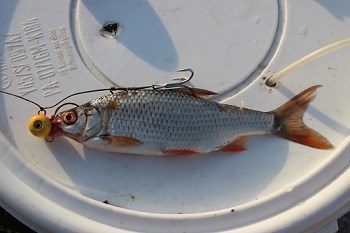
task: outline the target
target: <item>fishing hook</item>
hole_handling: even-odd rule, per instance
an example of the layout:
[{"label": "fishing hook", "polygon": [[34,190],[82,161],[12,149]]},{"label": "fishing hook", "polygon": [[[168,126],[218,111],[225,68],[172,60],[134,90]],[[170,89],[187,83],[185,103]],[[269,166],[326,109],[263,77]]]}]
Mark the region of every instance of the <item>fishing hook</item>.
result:
[{"label": "fishing hook", "polygon": [[176,71],[179,72],[189,72],[191,73],[190,77],[186,78],[180,77],[182,78],[176,78],[171,80],[170,82],[162,84],[157,85],[152,85],[152,88],[156,90],[161,89],[170,89],[174,88],[179,87],[188,82],[192,79],[194,75],[194,71],[192,69],[188,68],[187,69],[183,69]]},{"label": "fishing hook", "polygon": [[181,85],[188,82],[192,79],[194,75],[194,71],[192,69],[188,68],[184,69],[181,69],[176,72],[189,72],[191,73],[190,77],[186,78],[177,78],[173,80],[178,80],[182,81],[178,83],[177,84]]}]

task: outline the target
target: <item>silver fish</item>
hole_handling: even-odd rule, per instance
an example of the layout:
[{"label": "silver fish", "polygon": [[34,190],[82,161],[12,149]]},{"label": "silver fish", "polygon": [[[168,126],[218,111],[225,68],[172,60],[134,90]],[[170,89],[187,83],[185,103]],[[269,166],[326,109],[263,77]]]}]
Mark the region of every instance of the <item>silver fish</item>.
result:
[{"label": "silver fish", "polygon": [[252,135],[271,134],[312,147],[322,149],[330,149],[334,146],[324,137],[304,124],[302,120],[305,111],[308,105],[315,97],[318,86],[308,88],[277,109],[268,112],[264,112],[215,102],[206,99],[201,96],[212,93],[201,90],[184,88],[164,90],[135,90],[118,92],[97,98],[80,106],[51,117],[52,125],[50,136],[54,137],[64,135],[77,141],[88,147],[97,149],[102,151],[154,155],[184,155],[202,153],[208,153],[214,151],[241,151],[246,149],[244,143],[247,137]]}]

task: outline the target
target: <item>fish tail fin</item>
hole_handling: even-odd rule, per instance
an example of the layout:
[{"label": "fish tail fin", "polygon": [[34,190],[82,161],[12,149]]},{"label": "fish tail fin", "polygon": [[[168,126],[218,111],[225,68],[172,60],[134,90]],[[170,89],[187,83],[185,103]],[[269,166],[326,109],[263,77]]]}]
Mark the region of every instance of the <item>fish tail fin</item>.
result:
[{"label": "fish tail fin", "polygon": [[309,88],[303,91],[284,104],[271,112],[275,115],[275,117],[273,133],[278,136],[310,147],[321,149],[332,149],[333,145],[323,136],[314,130],[309,127],[305,125],[302,119],[305,112],[307,108],[309,103],[313,101],[316,96],[316,89],[322,86],[321,85],[317,85]]}]

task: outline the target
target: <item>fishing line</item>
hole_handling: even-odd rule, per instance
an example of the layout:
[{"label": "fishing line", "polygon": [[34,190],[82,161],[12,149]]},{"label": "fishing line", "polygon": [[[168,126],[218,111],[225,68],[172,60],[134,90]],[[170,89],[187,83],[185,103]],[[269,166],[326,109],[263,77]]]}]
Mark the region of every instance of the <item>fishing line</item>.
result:
[{"label": "fishing line", "polygon": [[59,109],[67,105],[74,105],[75,107],[79,107],[79,105],[71,102],[67,102],[67,103],[62,104],[58,107],[56,109],[54,113],[55,116],[58,112],[59,110]]},{"label": "fishing line", "polygon": [[51,106],[44,107],[37,103],[31,100],[21,96],[1,90],[0,89],[0,93],[3,93],[23,100],[33,104],[37,106],[39,109],[38,114],[43,113],[43,115],[46,115],[46,109],[50,109],[55,107],[58,106],[55,111],[55,115],[57,114],[58,110],[64,106],[69,105],[73,105],[77,107],[79,106],[78,104],[70,102],[61,104],[61,103],[70,98],[78,95],[98,92],[109,91],[113,94],[116,92],[121,91],[140,90],[151,89],[155,90],[166,89],[173,89],[179,87],[181,87],[192,79],[194,75],[194,71],[193,70],[188,68],[189,69],[183,69],[176,71],[179,72],[189,72],[191,73],[190,77],[186,78],[178,78],[174,79],[167,83],[161,84],[155,84],[146,86],[136,87],[116,87],[97,89],[79,92],[69,95],[59,101],[53,105]]},{"label": "fishing line", "polygon": [[11,96],[16,97],[20,99],[24,100],[33,104],[37,106],[37,108],[38,106],[40,110],[43,111],[46,109],[37,103],[24,97],[11,93],[1,90],[0,91],[0,92]]},{"label": "fishing line", "polygon": [[289,73],[301,66],[311,62],[312,61],[331,52],[350,45],[350,38],[348,38],[328,45],[309,54],[293,63],[282,70],[275,75],[266,79],[265,84],[270,87],[275,87],[279,81],[280,81]]}]

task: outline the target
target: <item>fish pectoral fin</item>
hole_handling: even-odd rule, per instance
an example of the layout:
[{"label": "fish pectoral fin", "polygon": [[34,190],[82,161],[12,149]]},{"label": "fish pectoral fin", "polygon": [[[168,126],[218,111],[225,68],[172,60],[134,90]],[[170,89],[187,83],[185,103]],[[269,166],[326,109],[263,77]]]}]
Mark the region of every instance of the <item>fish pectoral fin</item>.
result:
[{"label": "fish pectoral fin", "polygon": [[179,92],[183,94],[194,96],[201,97],[205,97],[215,95],[217,95],[217,93],[212,91],[198,88],[186,87],[183,87],[179,88],[171,89],[174,91]]},{"label": "fish pectoral fin", "polygon": [[219,151],[228,152],[235,152],[247,150],[247,149],[244,144],[246,141],[248,137],[246,136],[242,136],[238,138],[231,142],[219,149]]},{"label": "fish pectoral fin", "polygon": [[104,140],[108,141],[108,143],[113,145],[117,147],[122,147],[135,146],[141,144],[142,144],[142,142],[134,138],[127,136],[123,136],[107,135],[103,135],[100,137]]}]

